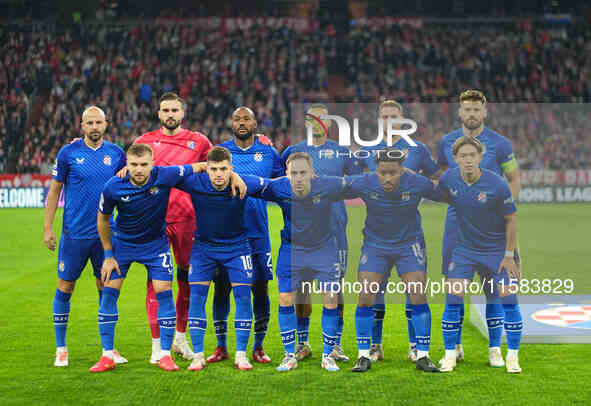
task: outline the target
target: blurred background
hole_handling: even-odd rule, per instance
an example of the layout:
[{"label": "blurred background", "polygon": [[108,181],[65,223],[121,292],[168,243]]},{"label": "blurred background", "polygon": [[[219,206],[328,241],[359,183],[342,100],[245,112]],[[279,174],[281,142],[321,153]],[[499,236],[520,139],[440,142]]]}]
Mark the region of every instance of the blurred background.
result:
[{"label": "blurred background", "polygon": [[419,123],[418,139],[428,145],[436,157],[441,136],[459,127],[457,100],[460,92],[468,88],[482,89],[490,104],[490,127],[511,139],[522,169],[591,169],[591,28],[591,7],[580,1],[514,0],[508,1],[418,0],[410,4],[402,0],[300,1],[278,0],[234,2],[223,0],[170,0],[166,1],[126,0],[53,1],[0,0],[0,174],[50,174],[58,149],[80,135],[80,115],[86,105],[97,104],[105,110],[109,124],[107,138],[124,147],[144,132],[157,128],[158,97],[167,90],[179,93],[187,102],[184,127],[204,133],[216,144],[231,137],[229,115],[238,105],[248,105],[256,112],[260,131],[271,138],[279,152],[305,135],[293,132],[291,107],[294,103],[329,102],[375,103],[393,98],[405,105],[405,114]]}]

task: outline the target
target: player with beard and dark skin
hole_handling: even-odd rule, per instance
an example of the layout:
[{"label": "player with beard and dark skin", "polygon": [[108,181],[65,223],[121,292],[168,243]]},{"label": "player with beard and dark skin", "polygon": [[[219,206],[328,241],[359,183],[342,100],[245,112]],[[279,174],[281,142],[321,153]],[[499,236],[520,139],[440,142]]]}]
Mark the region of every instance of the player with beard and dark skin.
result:
[{"label": "player with beard and dark skin", "polygon": [[[261,363],[269,363],[272,359],[263,351],[263,343],[266,333],[270,316],[270,305],[268,293],[268,281],[273,279],[272,268],[271,249],[268,231],[268,223],[266,201],[251,198],[246,202],[245,213],[245,223],[248,229],[248,237],[252,253],[252,261],[254,271],[252,289],[253,298],[254,328],[253,361]],[[234,170],[238,175],[255,175],[265,178],[273,178],[283,176],[284,172],[280,158],[276,150],[271,146],[261,141],[261,137],[254,134],[257,127],[257,121],[254,113],[250,108],[243,106],[236,109],[232,115],[232,123],[233,139],[220,145],[231,151]],[[213,318],[218,344],[213,354],[206,359],[208,363],[218,362],[228,358],[228,354],[226,342],[227,330],[227,320],[230,308],[230,282],[226,273],[218,271],[214,279],[215,285],[215,291],[213,305]]]}]

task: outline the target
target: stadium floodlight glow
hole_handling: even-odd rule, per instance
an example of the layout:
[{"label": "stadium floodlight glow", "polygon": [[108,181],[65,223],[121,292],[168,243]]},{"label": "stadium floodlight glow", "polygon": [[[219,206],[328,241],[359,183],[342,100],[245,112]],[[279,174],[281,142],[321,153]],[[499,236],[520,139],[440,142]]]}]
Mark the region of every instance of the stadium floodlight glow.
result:
[{"label": "stadium floodlight glow", "polygon": [[[306,125],[307,131],[307,141],[308,145],[313,145],[313,128],[317,128],[322,130],[327,135],[327,131],[322,120],[332,120],[337,123],[339,138],[339,145],[349,147],[351,146],[351,128],[349,122],[344,118],[338,115],[322,115],[316,116],[309,113],[306,114],[307,122],[311,125]],[[417,145],[410,136],[415,133],[418,127],[415,121],[407,118],[388,118],[386,121],[386,144],[390,147],[393,145],[392,136],[397,135],[404,139],[410,146],[416,147]],[[359,119],[354,117],[353,124],[353,138],[356,143],[363,147],[370,147],[378,145],[383,141],[384,135],[384,119],[378,118],[378,133],[376,139],[365,141],[359,137]],[[393,124],[404,125],[409,125],[411,128],[394,128]]]}]

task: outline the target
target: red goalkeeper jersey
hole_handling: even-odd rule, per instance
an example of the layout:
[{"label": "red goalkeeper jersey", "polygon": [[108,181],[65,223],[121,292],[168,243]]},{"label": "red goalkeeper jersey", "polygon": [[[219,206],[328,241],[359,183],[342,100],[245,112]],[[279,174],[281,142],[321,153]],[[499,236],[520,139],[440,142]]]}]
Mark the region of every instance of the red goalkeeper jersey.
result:
[{"label": "red goalkeeper jersey", "polygon": [[[160,128],[154,131],[146,133],[136,139],[133,144],[143,143],[148,145],[153,149],[154,155],[154,164],[160,166],[165,166],[187,164],[204,161],[212,145],[208,138],[203,134],[184,129],[177,134],[172,136],[165,135]],[[166,223],[185,222],[195,222],[195,218],[194,209],[189,195],[177,189],[172,189],[170,195],[166,218]]]}]

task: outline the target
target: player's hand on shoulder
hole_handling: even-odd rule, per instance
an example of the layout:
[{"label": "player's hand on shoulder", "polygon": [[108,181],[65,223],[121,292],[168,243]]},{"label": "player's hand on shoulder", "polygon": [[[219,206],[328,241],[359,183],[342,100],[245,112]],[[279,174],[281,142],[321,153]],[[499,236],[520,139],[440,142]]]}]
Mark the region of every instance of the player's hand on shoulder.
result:
[{"label": "player's hand on shoulder", "polygon": [[239,175],[233,172],[230,181],[230,187],[232,191],[232,196],[236,196],[238,194],[240,198],[241,199],[242,199],[246,196],[247,188],[245,183]]},{"label": "player's hand on shoulder", "polygon": [[117,177],[121,178],[125,178],[125,177],[127,174],[127,167],[123,167],[123,168],[119,170],[116,174]]},{"label": "player's hand on shoulder", "polygon": [[48,249],[52,251],[54,251],[56,247],[56,238],[54,233],[52,229],[45,229],[44,232],[44,242]]},{"label": "player's hand on shoulder", "polygon": [[262,134],[256,134],[257,137],[260,143],[261,143],[264,145],[273,146],[272,142],[266,135]]},{"label": "player's hand on shoulder", "polygon": [[117,262],[114,257],[109,257],[111,258],[106,258],[103,263],[101,270],[101,280],[104,284],[105,283],[110,280],[110,277],[114,269],[115,270],[116,270],[119,275],[121,275],[121,273]]}]

